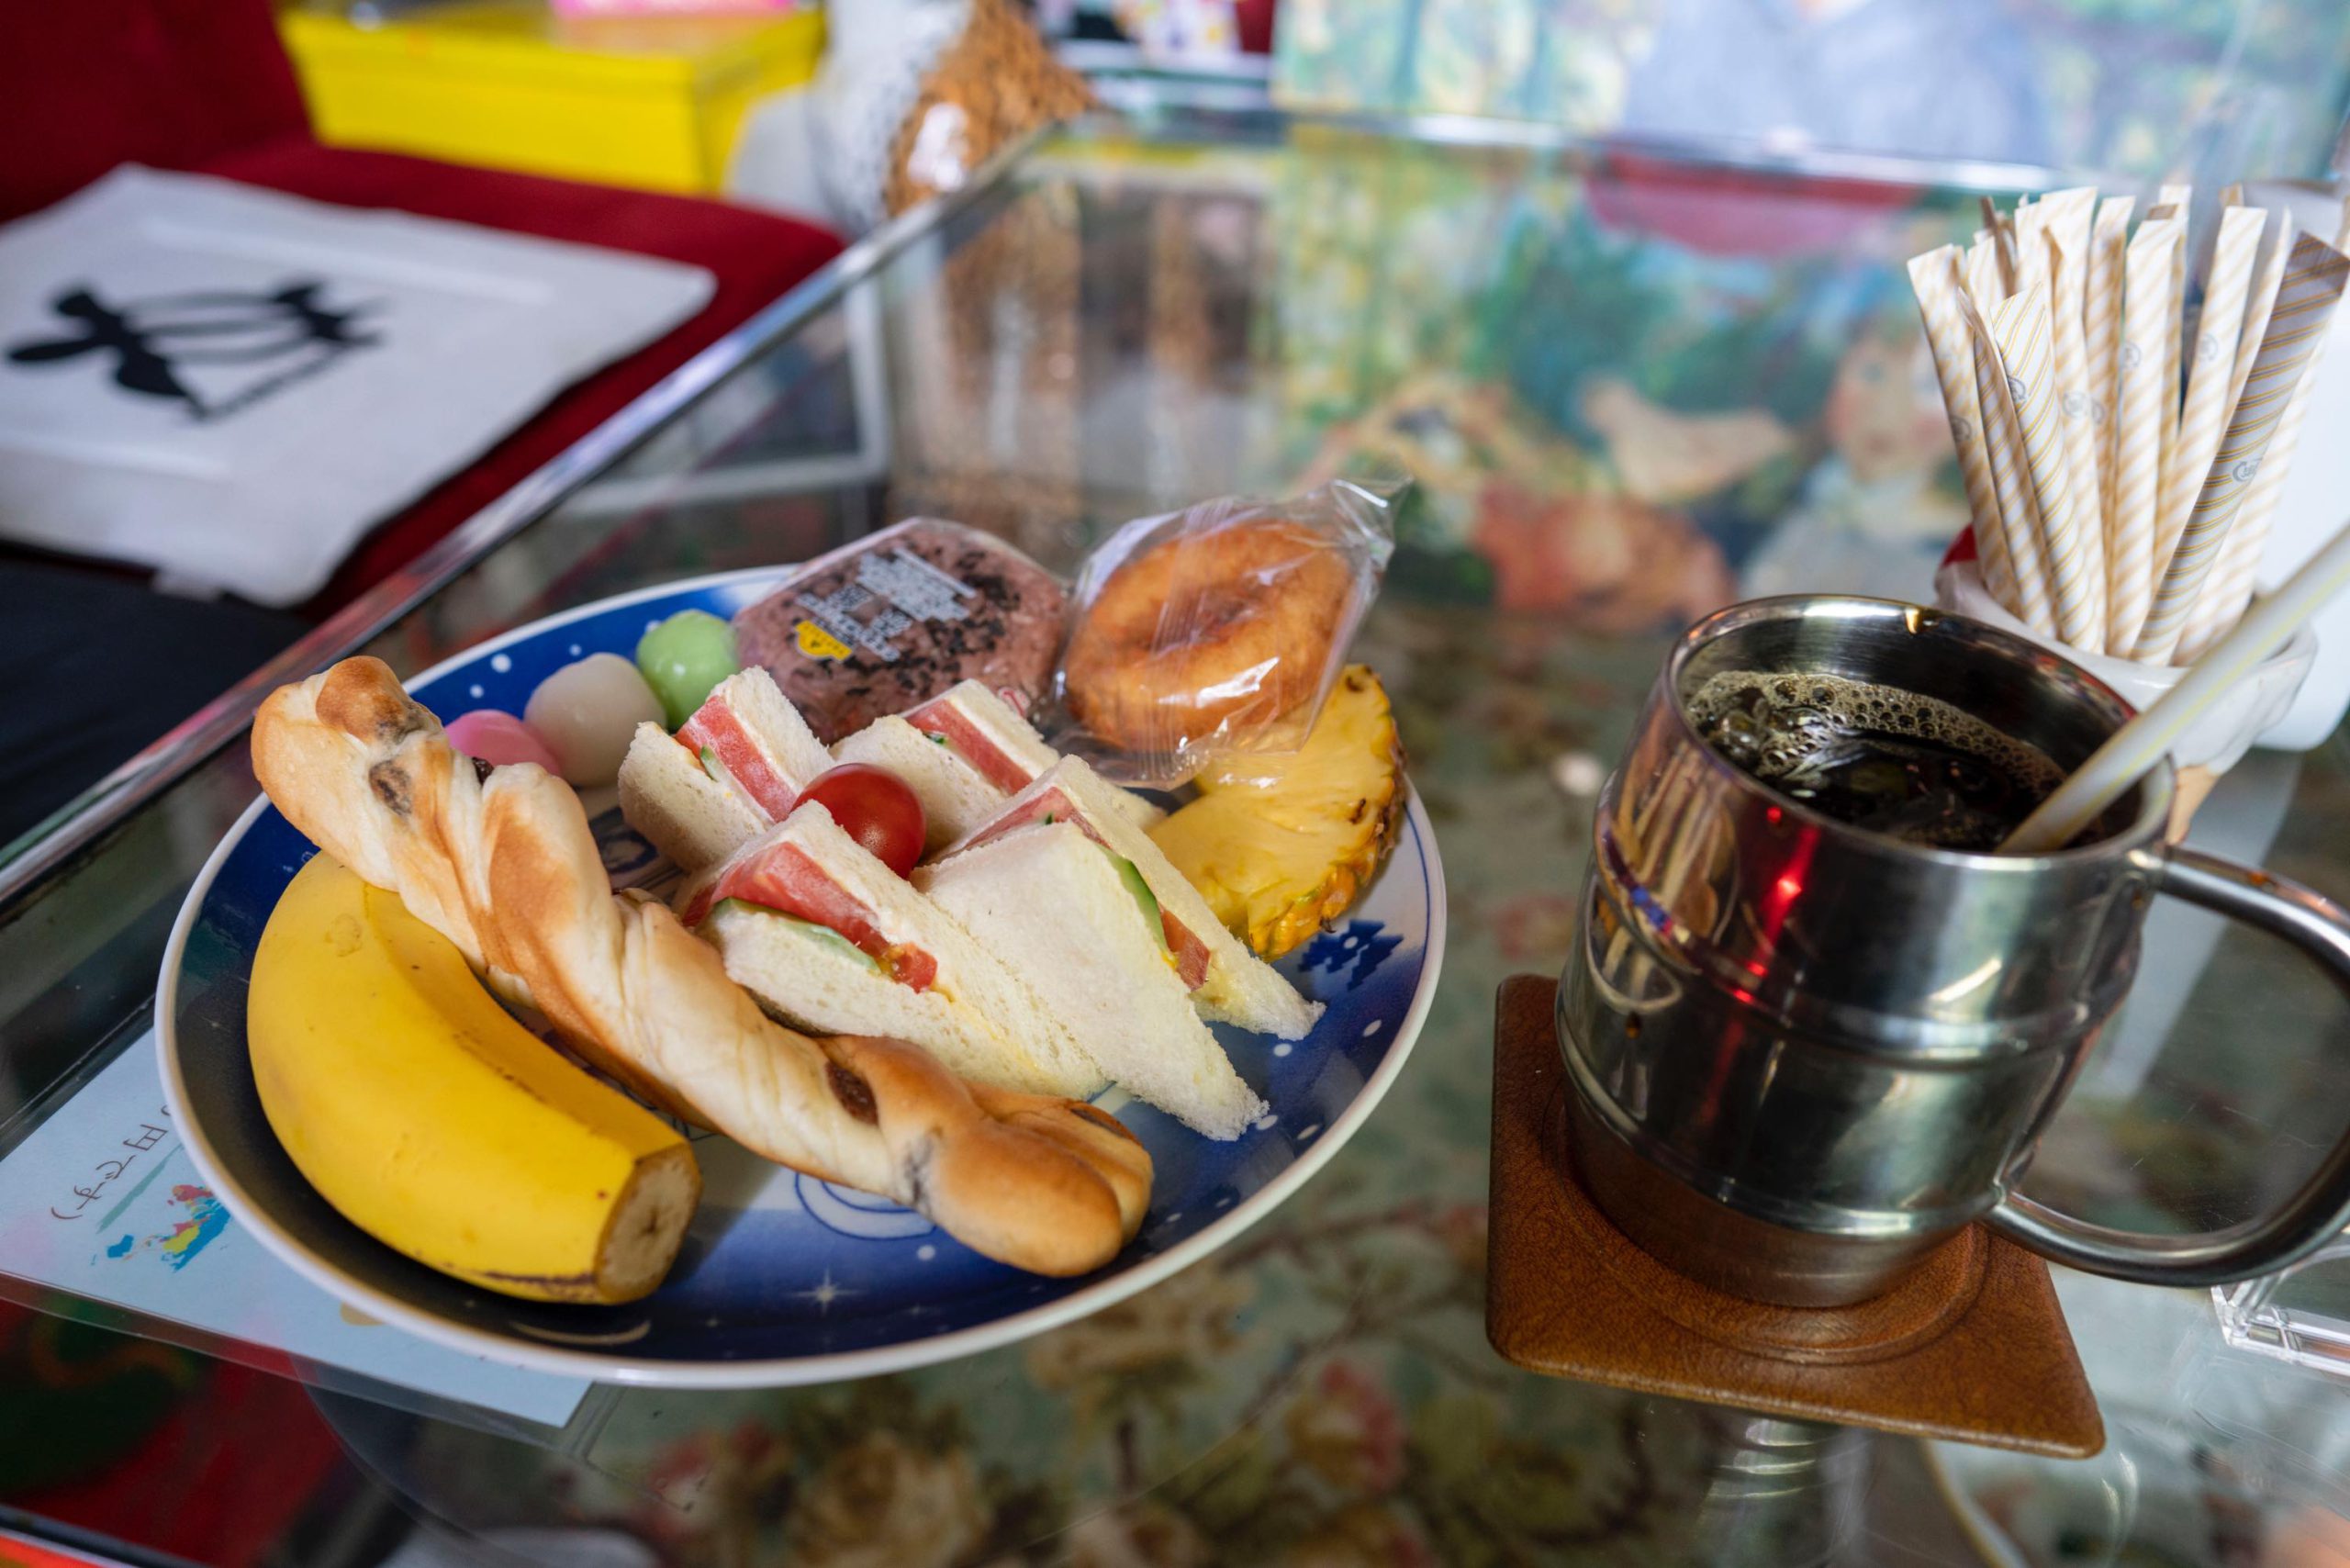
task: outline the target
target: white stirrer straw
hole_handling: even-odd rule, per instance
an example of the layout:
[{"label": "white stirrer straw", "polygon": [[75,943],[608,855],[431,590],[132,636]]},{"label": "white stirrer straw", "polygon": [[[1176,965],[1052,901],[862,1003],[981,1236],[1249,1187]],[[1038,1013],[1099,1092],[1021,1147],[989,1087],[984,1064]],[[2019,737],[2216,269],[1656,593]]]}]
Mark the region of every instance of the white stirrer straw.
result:
[{"label": "white stirrer straw", "polygon": [[2350,521],[2270,596],[2255,603],[2232,632],[2215,644],[2171,689],[2121,727],[2053,792],[2000,846],[2001,853],[2042,854],[2068,843],[2158,762],[2185,731],[2350,581]]}]

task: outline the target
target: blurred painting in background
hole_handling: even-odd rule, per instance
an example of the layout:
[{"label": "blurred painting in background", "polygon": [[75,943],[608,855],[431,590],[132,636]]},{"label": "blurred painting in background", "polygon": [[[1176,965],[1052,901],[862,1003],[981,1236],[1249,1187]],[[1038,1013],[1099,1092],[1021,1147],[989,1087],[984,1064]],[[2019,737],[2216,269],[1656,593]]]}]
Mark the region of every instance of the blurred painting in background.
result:
[{"label": "blurred painting in background", "polygon": [[1573,619],[1595,631],[1668,628],[1746,594],[1806,588],[1921,597],[1965,515],[1942,406],[1904,270],[1907,257],[1973,230],[1974,197],[1955,191],[1738,171],[1572,150],[1435,144],[1299,120],[1266,142],[1188,144],[1100,125],[1049,145],[1002,195],[1028,243],[947,259],[890,335],[895,509],[962,517],[1004,532],[1045,560],[1062,559],[1124,521],[1222,493],[1288,494],[1342,472],[1408,476],[1389,585],[1398,595]]},{"label": "blurred painting in background", "polygon": [[[1095,126],[1051,144],[1010,192],[1034,241],[1009,256],[949,263],[951,308],[903,346],[899,505],[985,518],[1047,557],[1126,519],[1237,489],[1280,495],[1343,471],[1384,470],[1416,481],[1399,512],[1393,590],[1625,632],[1668,628],[1740,596],[1838,590],[1922,599],[1966,510],[1904,263],[1975,229],[1975,189],[2085,171],[2117,192],[2150,196],[2154,178],[2192,171],[2206,192],[2247,174],[2313,175],[2326,167],[2350,97],[2350,5],[2333,0],[1281,0],[1274,33],[1276,90],[1289,106],[1546,119],[1580,132],[1643,127],[1648,134],[1593,147],[1488,135],[1438,141],[1302,114],[1267,141],[1183,141]],[[1800,175],[1774,162],[1666,153],[1707,140],[1784,151],[1806,143],[1923,159],[1867,178]]]},{"label": "blurred painting in background", "polygon": [[[1972,230],[1971,201],[1954,192],[1748,174],[1612,151],[1583,170],[1531,178],[1508,158],[1414,151],[1367,140],[1291,161],[1270,207],[1289,454],[1307,476],[1370,458],[1393,462],[1422,480],[1397,570],[1400,584],[1515,608],[1569,610],[1614,624],[1669,623],[1741,594],[1835,589],[1919,598],[1965,512],[1903,263],[1910,254]],[[1910,158],[1930,185],[1934,164],[1994,162],[2082,173],[2121,191],[2187,176],[2209,190],[2248,174],[2311,177],[2329,171],[2350,105],[2350,5],[2321,0],[1283,0],[1275,42],[1275,95],[1288,106],[1528,118],[1644,141],[1781,152],[1815,149]]]},{"label": "blurred painting in background", "polygon": [[1275,96],[1288,106],[1464,114],[1540,120],[1578,131],[1956,160],[1998,160],[2131,179],[2315,176],[2329,166],[2350,104],[2350,8],[2334,0],[1283,0],[1276,37]]},{"label": "blurred painting in background", "polygon": [[1627,631],[1681,622],[1748,593],[1832,589],[1916,597],[1930,593],[1932,566],[1964,520],[1942,409],[1901,263],[1973,222],[1956,194],[1707,170],[1621,158],[1572,163],[1495,151],[1481,154],[1332,134],[1292,161],[1268,207],[1279,319],[1264,339],[1278,345],[1284,452],[1271,465],[1304,484],[1341,470],[1398,469],[1416,482],[1400,517],[1395,583],[1407,591],[1520,610],[1571,611],[1594,628]]}]

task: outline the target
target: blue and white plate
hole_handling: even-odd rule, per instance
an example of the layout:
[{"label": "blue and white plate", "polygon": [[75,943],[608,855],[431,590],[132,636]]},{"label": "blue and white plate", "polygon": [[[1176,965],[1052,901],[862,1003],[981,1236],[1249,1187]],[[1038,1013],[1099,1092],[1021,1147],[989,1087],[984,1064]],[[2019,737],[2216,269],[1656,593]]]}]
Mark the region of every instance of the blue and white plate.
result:
[{"label": "blue and white plate", "polygon": [[[1042,1279],[980,1258],[911,1211],[767,1164],[715,1135],[698,1142],[705,1194],[677,1264],[647,1300],[615,1307],[525,1303],[480,1290],[410,1261],[341,1218],[299,1175],[265,1121],[251,1073],[244,1023],[252,957],[275,900],[314,847],[263,800],[246,812],[200,872],[177,920],[161,972],[156,1016],[163,1083],[187,1148],[217,1194],[274,1252],[349,1305],[431,1339],[507,1362],[606,1381],[697,1387],[755,1386],[835,1380],[918,1366],[1005,1344],[1088,1315],[1164,1279],[1233,1238],[1299,1188],[1369,1117],[1408,1057],[1436,987],[1446,932],[1443,878],[1428,822],[1416,797],[1389,866],[1343,923],[1284,958],[1281,972],[1327,1008],[1310,1038],[1292,1044],[1218,1027],[1236,1067],[1272,1107],[1269,1120],[1233,1143],[1210,1142],[1141,1103],[1104,1102],[1149,1149],[1158,1169],[1152,1203],[1139,1235],[1107,1268],[1078,1280]],[[597,651],[629,655],[648,623],[688,608],[727,616],[761,595],[778,574],[765,570],[709,577],[608,600],[514,632],[443,663],[410,684],[414,695],[444,719],[479,706],[520,712],[538,681],[563,665]],[[589,801],[610,870],[632,881],[654,858],[617,813]]]}]

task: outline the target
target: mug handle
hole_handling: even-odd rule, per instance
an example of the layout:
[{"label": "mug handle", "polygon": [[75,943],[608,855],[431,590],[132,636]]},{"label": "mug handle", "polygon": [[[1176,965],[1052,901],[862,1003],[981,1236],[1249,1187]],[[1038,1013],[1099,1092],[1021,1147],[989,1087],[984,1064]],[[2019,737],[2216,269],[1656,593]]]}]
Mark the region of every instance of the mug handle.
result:
[{"label": "mug handle", "polygon": [[[2284,1269],[2317,1249],[2350,1226],[2350,1130],[2346,1130],[2318,1169],[2278,1211],[2203,1234],[2165,1237],[2121,1231],[2069,1217],[2012,1193],[1984,1218],[1994,1232],[2053,1261],[2098,1274],[2154,1285],[2194,1287],[2231,1282]],[[2297,946],[2350,995],[2350,910],[2296,882],[2182,846],[2135,852],[2157,890],[2262,929]]]}]

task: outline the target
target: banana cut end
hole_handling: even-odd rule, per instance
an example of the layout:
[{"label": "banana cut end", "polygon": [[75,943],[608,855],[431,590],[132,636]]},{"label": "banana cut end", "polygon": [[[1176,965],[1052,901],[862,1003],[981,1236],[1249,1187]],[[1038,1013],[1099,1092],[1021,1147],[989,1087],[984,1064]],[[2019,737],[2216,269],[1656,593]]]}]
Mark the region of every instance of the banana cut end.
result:
[{"label": "banana cut end", "polygon": [[611,1305],[641,1299],[659,1285],[675,1260],[699,1202],[701,1180],[690,1147],[681,1141],[645,1155],[610,1215],[599,1251],[594,1299]]}]

